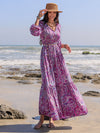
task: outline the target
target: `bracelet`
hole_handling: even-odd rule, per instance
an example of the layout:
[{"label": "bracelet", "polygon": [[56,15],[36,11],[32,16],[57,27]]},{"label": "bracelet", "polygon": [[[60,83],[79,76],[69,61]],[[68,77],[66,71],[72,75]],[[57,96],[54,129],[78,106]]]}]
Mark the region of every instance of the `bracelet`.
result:
[{"label": "bracelet", "polygon": [[38,14],[37,18],[40,19],[41,18]]}]

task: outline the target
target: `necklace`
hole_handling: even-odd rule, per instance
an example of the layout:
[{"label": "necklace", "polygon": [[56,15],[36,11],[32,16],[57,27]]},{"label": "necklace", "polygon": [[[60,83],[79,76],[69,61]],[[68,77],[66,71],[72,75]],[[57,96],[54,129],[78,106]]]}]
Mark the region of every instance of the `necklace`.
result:
[{"label": "necklace", "polygon": [[51,29],[55,31],[56,25],[57,24],[53,23],[47,22],[48,26],[50,26]]}]

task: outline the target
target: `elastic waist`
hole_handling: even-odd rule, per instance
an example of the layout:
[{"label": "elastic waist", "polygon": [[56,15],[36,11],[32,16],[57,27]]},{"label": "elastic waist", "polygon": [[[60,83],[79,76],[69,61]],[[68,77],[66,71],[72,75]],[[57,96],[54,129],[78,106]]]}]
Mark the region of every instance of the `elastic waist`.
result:
[{"label": "elastic waist", "polygon": [[45,46],[56,45],[58,43],[54,44],[43,44],[43,46]]}]

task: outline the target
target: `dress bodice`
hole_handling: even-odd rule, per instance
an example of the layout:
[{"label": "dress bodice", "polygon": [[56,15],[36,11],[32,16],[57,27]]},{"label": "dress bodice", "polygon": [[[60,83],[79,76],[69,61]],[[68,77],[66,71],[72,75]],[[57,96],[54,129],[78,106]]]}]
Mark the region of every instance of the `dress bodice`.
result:
[{"label": "dress bodice", "polygon": [[41,41],[42,39],[42,44],[53,44],[57,43],[60,39],[60,31],[61,27],[60,24],[57,24],[54,32],[52,29],[46,24],[48,23],[44,24],[44,21],[40,20],[39,23],[39,24],[37,27],[35,24],[31,25],[30,30],[32,35],[37,36],[41,35],[40,36]]}]

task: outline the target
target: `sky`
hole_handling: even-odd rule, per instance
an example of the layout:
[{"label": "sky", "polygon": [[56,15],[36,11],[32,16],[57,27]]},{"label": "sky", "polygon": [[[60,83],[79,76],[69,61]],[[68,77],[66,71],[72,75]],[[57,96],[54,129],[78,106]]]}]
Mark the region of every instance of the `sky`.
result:
[{"label": "sky", "polygon": [[64,12],[60,13],[59,20],[59,21],[61,25],[61,39],[62,43],[66,43],[70,45],[89,45],[93,46],[94,45],[99,45],[100,47],[100,0],[0,0],[0,45],[39,45],[39,37],[33,36],[30,33],[30,26],[35,23],[36,17],[38,14],[40,10],[45,9],[46,5],[46,3],[55,3],[58,5],[58,9]]}]

